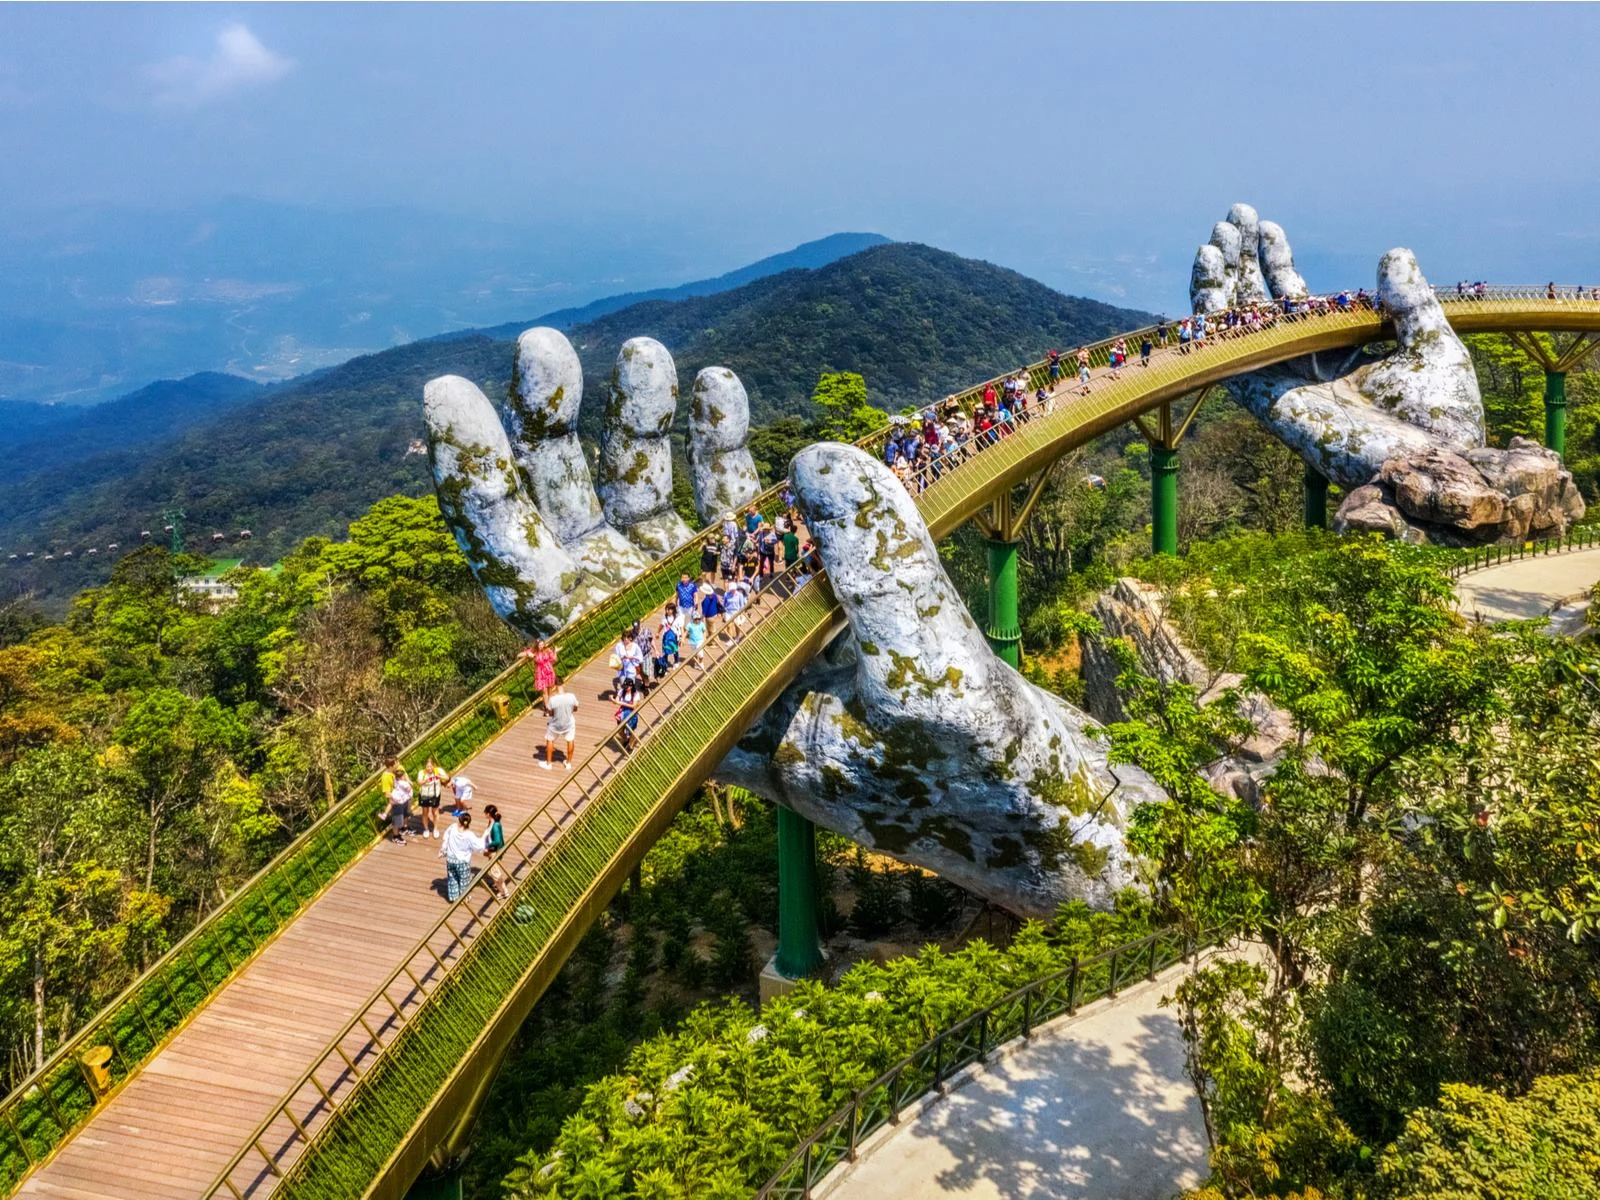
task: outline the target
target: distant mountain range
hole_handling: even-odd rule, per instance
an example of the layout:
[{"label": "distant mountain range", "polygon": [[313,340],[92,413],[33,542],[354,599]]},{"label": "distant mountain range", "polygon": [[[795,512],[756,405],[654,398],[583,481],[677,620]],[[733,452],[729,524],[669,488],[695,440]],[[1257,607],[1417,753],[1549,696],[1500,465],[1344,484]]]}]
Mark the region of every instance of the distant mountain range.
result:
[{"label": "distant mountain range", "polygon": [[[718,238],[717,232],[593,213],[580,221],[490,220],[395,207],[347,211],[237,198],[161,211],[118,204],[17,211],[12,195],[0,195],[0,399],[95,404],[155,381],[209,368],[262,382],[281,382],[355,357],[451,330],[472,330],[705,276],[705,264],[729,265],[734,238]],[[797,251],[796,261],[775,263],[769,270],[820,264]],[[864,240],[832,251],[836,256],[868,245]]]},{"label": "distant mountain range", "polygon": [[514,339],[522,330],[536,324],[566,330],[648,301],[671,301],[718,294],[785,271],[800,269],[811,270],[873,246],[888,244],[890,239],[871,233],[838,233],[798,246],[792,250],[764,258],[746,266],[719,276],[674,287],[624,293],[600,299],[583,306],[562,309],[547,313],[529,322],[512,322],[467,333]]},{"label": "distant mountain range", "polygon": [[[431,487],[425,457],[407,451],[424,434],[420,399],[425,381],[443,373],[463,374],[497,397],[508,383],[517,327],[418,342],[358,358],[294,383],[239,394],[211,383],[211,399],[195,398],[185,411],[213,410],[195,425],[153,437],[129,433],[84,461],[40,474],[23,467],[0,481],[0,584],[59,598],[103,577],[110,560],[82,551],[136,538],[170,504],[186,509],[192,548],[204,548],[212,531],[253,530],[251,552],[268,562],[311,533],[336,536],[375,499],[398,492],[421,495]],[[821,371],[853,370],[865,375],[874,403],[893,409],[941,395],[1043,353],[1143,323],[1150,315],[1063,295],[1012,271],[916,244],[881,244],[811,269],[791,269],[712,295],[646,300],[568,328],[587,372],[582,427],[596,434],[601,391],[621,342],[635,335],[653,335],[673,350],[684,389],[702,365],[727,364],[744,378],[757,422],[810,410],[809,395]],[[5,555],[56,552],[54,562],[7,562]],[[186,408],[166,393],[169,414]]]}]

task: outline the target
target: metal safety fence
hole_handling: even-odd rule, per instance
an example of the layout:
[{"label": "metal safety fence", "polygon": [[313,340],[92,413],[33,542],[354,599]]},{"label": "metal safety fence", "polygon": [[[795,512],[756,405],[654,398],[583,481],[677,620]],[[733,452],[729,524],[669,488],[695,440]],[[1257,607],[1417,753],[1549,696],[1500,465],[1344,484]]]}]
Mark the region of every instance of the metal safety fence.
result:
[{"label": "metal safety fence", "polygon": [[1087,958],[1075,958],[1067,967],[1030,982],[944,1028],[863,1087],[804,1140],[757,1193],[757,1200],[810,1200],[813,1191],[840,1162],[855,1162],[862,1143],[885,1126],[898,1124],[905,1110],[930,1092],[943,1092],[950,1078],[971,1065],[984,1062],[995,1049],[1017,1039],[1028,1039],[1039,1026],[1058,1017],[1075,1014],[1081,1006],[1112,996],[1134,981],[1153,980],[1159,971],[1192,959],[1198,951],[1227,940],[1220,928],[1193,940],[1179,930],[1162,930]]}]

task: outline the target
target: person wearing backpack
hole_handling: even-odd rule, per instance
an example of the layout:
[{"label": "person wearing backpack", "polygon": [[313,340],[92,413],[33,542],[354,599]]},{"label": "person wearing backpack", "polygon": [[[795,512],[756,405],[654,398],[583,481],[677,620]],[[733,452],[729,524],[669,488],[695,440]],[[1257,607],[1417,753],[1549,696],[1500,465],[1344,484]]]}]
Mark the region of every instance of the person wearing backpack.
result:
[{"label": "person wearing backpack", "polygon": [[707,587],[702,590],[700,609],[706,628],[708,636],[713,631],[715,618],[722,614],[724,610],[723,604],[715,588]]}]

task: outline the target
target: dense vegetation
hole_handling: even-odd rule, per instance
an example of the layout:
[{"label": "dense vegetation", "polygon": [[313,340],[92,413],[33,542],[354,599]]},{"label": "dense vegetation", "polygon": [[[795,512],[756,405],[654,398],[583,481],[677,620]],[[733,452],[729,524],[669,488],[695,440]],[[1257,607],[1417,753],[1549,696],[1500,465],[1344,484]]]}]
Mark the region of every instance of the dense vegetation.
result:
[{"label": "dense vegetation", "polygon": [[240,600],[215,614],[186,601],[174,579],[194,565],[151,545],[117,562],[109,583],[78,596],[64,620],[50,624],[15,601],[0,613],[0,1020],[6,1080],[23,1075],[136,973],[336,798],[507,661],[517,643],[489,610],[440,519],[435,501],[392,497],[352,524],[347,541],[309,540],[284,558],[280,571],[240,571]]},{"label": "dense vegetation", "polygon": [[[308,535],[334,536],[379,498],[394,494],[425,495],[431,488],[425,457],[406,455],[408,444],[424,435],[420,399],[426,380],[450,372],[475,380],[491,398],[504,393],[513,360],[510,341],[480,335],[416,343],[360,358],[286,386],[166,442],[103,454],[54,475],[46,487],[0,480],[0,548],[79,551],[77,558],[24,566],[0,562],[5,584],[60,598],[105,578],[106,558],[85,559],[82,549],[118,541],[126,548],[172,504],[186,509],[194,545],[214,531],[252,530],[251,555],[270,563]],[[889,244],[864,251],[817,269],[788,271],[718,295],[637,305],[569,331],[587,370],[583,431],[598,434],[599,394],[622,340],[639,334],[659,337],[674,353],[685,389],[698,369],[718,362],[736,369],[748,387],[757,422],[789,414],[811,419],[810,396],[821,372],[850,371],[864,376],[879,406],[892,410],[940,395],[1063,345],[1138,324],[1144,315],[1061,295],[1016,273],[918,245]]]},{"label": "dense vegetation", "polygon": [[[1180,481],[1185,559],[1147,561],[1148,447],[1126,430],[1065,459],[1026,535],[1021,582],[1032,677],[1076,699],[1073,647],[1093,631],[1081,603],[1125,569],[1159,582],[1189,643],[1286,709],[1302,739],[1254,807],[1218,797],[1199,773],[1243,734],[1227,702],[1200,709],[1191,690],[1125,674],[1132,720],[1112,731],[1117,754],[1156,773],[1174,800],[1142,814],[1133,836],[1163,874],[1154,902],[1028,929],[1006,950],[980,945],[854,968],[834,989],[811,985],[757,1018],[746,1003],[761,935],[775,923],[770,811],[709,797],[687,813],[647,860],[642,885],[603,918],[528,1024],[491,1097],[468,1173],[475,1194],[703,1196],[742,1194],[850,1090],[941,1025],[1077,954],[1161,923],[1237,922],[1271,948],[1271,968],[1223,964],[1188,980],[1175,996],[1211,1140],[1217,1194],[1414,1198],[1476,1194],[1583,1196],[1594,1175],[1599,884],[1590,863],[1600,784],[1600,655],[1582,646],[1464,628],[1449,615],[1437,552],[1298,534],[1300,463],[1221,395],[1207,402],[1186,443]],[[240,603],[214,614],[185,603],[173,582],[198,562],[148,546],[124,558],[56,624],[16,600],[0,606],[0,997],[8,1077],[14,1080],[343,790],[504,662],[513,642],[482,602],[430,499],[366,497],[425,487],[421,461],[399,451],[420,429],[415,399],[444,354],[493,393],[510,363],[506,343],[470,337],[361,359],[273,400],[82,496],[119,505],[132,487],[171,488],[193,515],[269,503],[268,548],[355,516],[346,541],[313,537],[287,550],[279,572],[242,572]],[[920,247],[886,247],[717,297],[620,313],[585,330],[585,359],[606,363],[621,337],[648,330],[675,346],[685,378],[705,356],[725,355],[778,417],[751,442],[768,479],[816,436],[856,436],[892,410],[1068,339],[1029,328],[1043,304],[1036,284]],[[878,870],[831,844],[829,877],[851,893],[847,926],[860,937],[948,928],[960,898],[921,873]],[[1496,339],[1474,339],[1494,440],[1542,432],[1541,373]],[[1581,371],[1570,379],[1569,459],[1590,495],[1600,472],[1600,389]],[[980,546],[960,533],[943,550],[953,575],[982,615]],[[1049,319],[1085,323],[1102,315],[1058,306]]]},{"label": "dense vegetation", "polygon": [[858,962],[833,987],[810,981],[755,1011],[741,1000],[704,1004],[691,1011],[676,1030],[648,1037],[628,1054],[619,1071],[590,1086],[547,1152],[536,1145],[503,1180],[506,1197],[564,1196],[744,1200],[780,1166],[792,1148],[860,1088],[943,1027],[1027,981],[1063,968],[1073,959],[1130,939],[1148,930],[1149,907],[1131,894],[1116,913],[1092,913],[1080,905],[1069,906],[1051,928],[1029,922],[1004,950],[979,939],[951,953],[934,946],[882,963]]},{"label": "dense vegetation", "polygon": [[[464,1168],[467,1196],[496,1198],[508,1173],[522,1173],[517,1163],[551,1151],[566,1120],[583,1105],[587,1088],[644,1051],[636,1048],[674,1035],[694,1005],[708,1000],[720,1010],[749,1013],[759,963],[776,942],[775,818],[771,807],[744,792],[709,788],[680,815],[641,865],[639,881],[601,917],[524,1025],[487,1100]],[[819,881],[823,895],[824,931],[835,954],[849,953],[853,938],[913,945],[935,938],[948,938],[967,905],[961,891],[919,871],[867,859],[842,838],[823,832],[819,839]]]},{"label": "dense vegetation", "polygon": [[[1256,805],[1219,795],[1200,772],[1245,736],[1232,693],[1203,709],[1193,689],[1143,677],[1123,648],[1128,721],[1110,729],[1114,757],[1151,770],[1173,799],[1138,812],[1130,836],[1161,878],[1153,899],[1095,919],[1079,911],[1054,932],[1030,926],[1007,951],[980,946],[855,968],[835,988],[810,987],[756,1015],[740,1005],[706,1005],[630,1053],[620,1070],[592,1085],[547,1151],[538,1143],[506,1180],[509,1196],[731,1196],[744,1194],[855,1087],[944,1024],[1064,962],[1074,950],[1158,924],[1239,926],[1267,947],[1268,966],[1226,959],[1185,979],[1173,997],[1212,1144],[1215,1195],[1414,1199],[1459,1195],[1584,1196],[1594,1177],[1592,1099],[1600,1066],[1600,880],[1589,848],[1600,812],[1600,651],[1520,629],[1502,633],[1465,625],[1450,610],[1440,551],[1299,533],[1245,534],[1195,545],[1185,560],[1145,560],[1137,569],[1164,588],[1181,633],[1200,649],[1230,653],[1248,688],[1282,705],[1297,735]],[[1081,614],[1068,623],[1086,636],[1097,636]]]},{"label": "dense vegetation", "polygon": [[[1227,917],[1249,928],[1270,950],[1270,969],[1239,961],[1202,971],[1178,988],[1176,1002],[1213,1147],[1214,1183],[1228,1196],[1264,1196],[1313,1187],[1347,1197],[1455,1194],[1428,1181],[1444,1136],[1487,1136],[1498,1109],[1455,1084],[1515,1097],[1537,1087],[1548,1101],[1578,1107],[1579,1076],[1600,1064],[1600,881],[1587,846],[1600,815],[1600,652],[1524,629],[1502,632],[1464,625],[1452,612],[1437,553],[1381,542],[1253,534],[1193,548],[1187,560],[1150,561],[1144,573],[1163,585],[1185,637],[1211,654],[1231,653],[1244,684],[1282,707],[1297,735],[1254,806],[1218,795],[1198,773],[1242,735],[1231,697],[1202,710],[1192,690],[1126,675],[1134,720],[1111,730],[1115,756],[1150,768],[1174,799],[1135,818],[1135,843],[1161,867],[1171,914],[1190,923]],[[1566,1195],[1554,1181],[1573,1164],[1559,1155],[1541,1189],[1494,1193]]]}]

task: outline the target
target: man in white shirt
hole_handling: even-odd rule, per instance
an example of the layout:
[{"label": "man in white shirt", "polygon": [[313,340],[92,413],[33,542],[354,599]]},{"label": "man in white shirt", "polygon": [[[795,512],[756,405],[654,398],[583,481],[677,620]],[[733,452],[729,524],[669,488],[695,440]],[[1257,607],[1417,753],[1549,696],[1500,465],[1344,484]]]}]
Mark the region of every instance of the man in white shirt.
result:
[{"label": "man in white shirt", "polygon": [[548,717],[543,759],[538,763],[542,769],[551,770],[555,743],[559,738],[565,742],[565,768],[570,772],[575,752],[575,711],[579,705],[578,696],[567,691],[559,682],[553,686],[547,705]]}]

